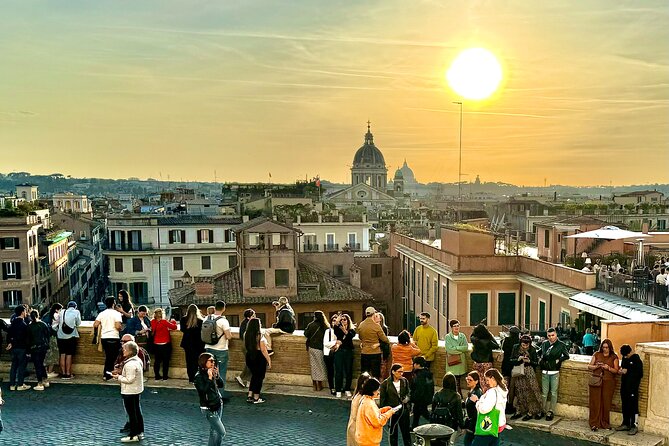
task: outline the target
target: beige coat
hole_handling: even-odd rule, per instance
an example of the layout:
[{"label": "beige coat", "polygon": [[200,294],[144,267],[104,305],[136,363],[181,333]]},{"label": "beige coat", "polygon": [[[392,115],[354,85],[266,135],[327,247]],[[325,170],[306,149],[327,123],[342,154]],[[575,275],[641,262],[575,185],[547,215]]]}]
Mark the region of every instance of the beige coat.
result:
[{"label": "beige coat", "polygon": [[373,347],[374,344],[379,344],[381,341],[389,343],[388,339],[380,325],[375,322],[372,317],[368,317],[358,325],[356,331],[362,347],[361,350],[361,354],[381,354],[380,346]]}]

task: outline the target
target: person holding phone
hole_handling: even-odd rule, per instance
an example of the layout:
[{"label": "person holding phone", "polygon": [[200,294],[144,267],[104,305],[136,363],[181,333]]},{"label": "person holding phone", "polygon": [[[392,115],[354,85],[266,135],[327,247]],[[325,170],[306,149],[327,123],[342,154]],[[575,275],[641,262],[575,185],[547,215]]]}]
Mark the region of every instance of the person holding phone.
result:
[{"label": "person holding phone", "polygon": [[391,418],[396,413],[402,409],[402,404],[392,407],[388,406],[380,408],[377,406],[374,400],[380,396],[380,391],[381,383],[375,378],[371,378],[365,382],[362,391],[362,397],[356,418],[356,425],[355,438],[358,446],[380,446],[383,434],[383,427]]},{"label": "person holding phone", "polygon": [[204,352],[200,354],[198,360],[198,371],[195,376],[194,381],[194,385],[198,392],[200,403],[200,410],[205,416],[210,425],[210,431],[208,444],[217,446],[221,444],[226,435],[226,431],[221,419],[223,411],[223,400],[219,389],[223,386],[223,381],[216,366],[217,362],[212,354]]},{"label": "person holding phone", "polygon": [[411,446],[410,432],[409,399],[409,383],[407,379],[403,377],[404,370],[402,364],[396,363],[391,366],[390,372],[391,376],[384,381],[381,385],[380,392],[380,404],[382,407],[387,406],[402,406],[402,410],[394,414],[391,419],[390,426],[390,446],[398,446],[398,431],[401,433],[404,446]]}]

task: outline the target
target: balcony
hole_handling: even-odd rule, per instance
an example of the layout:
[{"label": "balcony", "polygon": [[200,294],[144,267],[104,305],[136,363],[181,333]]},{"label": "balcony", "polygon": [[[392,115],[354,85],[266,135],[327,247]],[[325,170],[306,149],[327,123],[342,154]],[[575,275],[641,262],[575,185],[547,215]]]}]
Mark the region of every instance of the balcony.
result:
[{"label": "balcony", "polygon": [[319,252],[319,245],[317,244],[303,244],[303,252]]},{"label": "balcony", "polygon": [[324,252],[334,252],[339,251],[339,245],[335,243],[336,244],[325,244],[324,247]]},{"label": "balcony", "polygon": [[597,276],[597,289],[609,292],[633,301],[654,305],[658,305],[659,301],[662,297],[660,285],[654,282],[649,278],[644,275],[642,270],[633,275],[605,271]]},{"label": "balcony", "polygon": [[361,250],[360,245],[361,247],[360,243],[348,243],[343,247],[343,251],[359,251]]},{"label": "balcony", "polygon": [[154,249],[152,243],[135,243],[131,244],[113,245],[109,244],[109,245],[105,244],[104,249],[111,251],[120,251],[118,252],[127,251],[131,251],[135,252],[140,251],[151,251]]}]

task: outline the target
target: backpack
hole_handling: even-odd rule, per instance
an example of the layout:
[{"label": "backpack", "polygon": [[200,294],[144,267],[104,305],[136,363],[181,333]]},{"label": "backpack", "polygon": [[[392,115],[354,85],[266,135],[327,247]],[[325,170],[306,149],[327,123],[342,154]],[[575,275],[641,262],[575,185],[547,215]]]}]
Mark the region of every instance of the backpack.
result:
[{"label": "backpack", "polygon": [[443,405],[437,402],[437,407],[435,407],[430,416],[430,422],[447,426],[451,427],[455,420],[454,419],[447,405]]},{"label": "backpack", "polygon": [[213,315],[209,315],[202,323],[201,334],[201,339],[204,343],[209,345],[213,345],[217,344],[220,338],[217,329],[217,321],[225,316],[221,316],[215,317]]},{"label": "backpack", "polygon": [[148,352],[142,347],[140,347],[140,352],[143,354],[138,354],[139,359],[142,361],[143,367],[143,372],[147,373],[150,369],[150,356]]}]

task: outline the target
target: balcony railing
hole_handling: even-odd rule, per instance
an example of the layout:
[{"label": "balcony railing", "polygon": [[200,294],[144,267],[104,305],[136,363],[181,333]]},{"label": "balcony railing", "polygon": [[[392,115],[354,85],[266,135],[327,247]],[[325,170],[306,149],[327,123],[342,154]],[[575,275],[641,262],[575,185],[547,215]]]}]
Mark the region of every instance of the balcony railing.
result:
[{"label": "balcony railing", "polygon": [[112,245],[111,243],[104,248],[111,251],[150,251],[154,249],[152,243],[134,243],[132,244]]},{"label": "balcony railing", "polygon": [[634,301],[645,303],[652,305],[658,305],[663,297],[661,285],[655,283],[641,271],[633,275],[605,271],[598,274],[597,281],[597,289],[609,292]]},{"label": "balcony railing", "polygon": [[343,250],[346,251],[360,251],[360,243],[349,243],[345,245],[344,244]]},{"label": "balcony railing", "polygon": [[317,244],[303,244],[303,252],[319,252],[319,245]]},{"label": "balcony railing", "polygon": [[324,250],[325,252],[329,252],[338,251],[339,249],[339,245],[337,244],[325,244],[324,246]]}]

